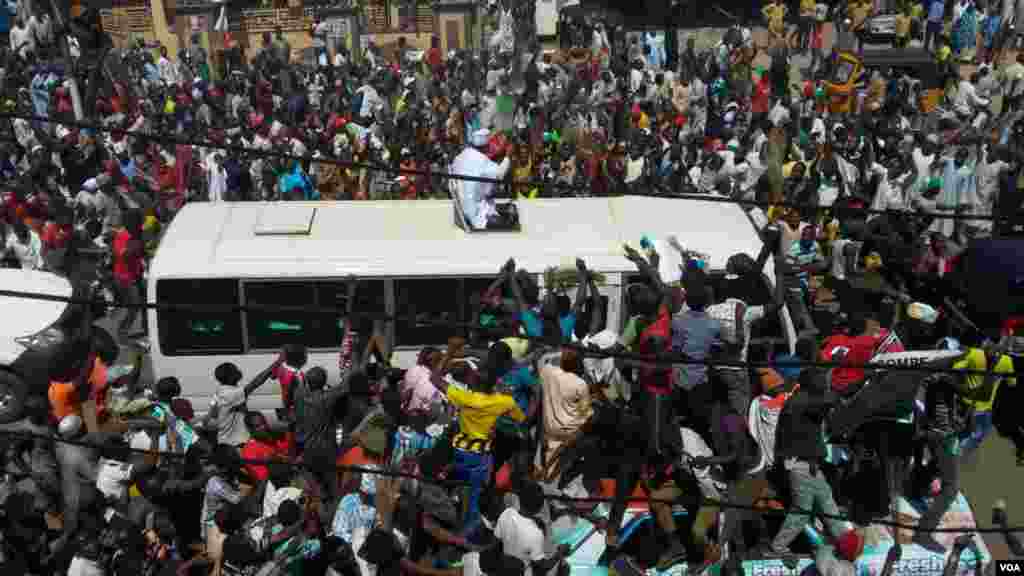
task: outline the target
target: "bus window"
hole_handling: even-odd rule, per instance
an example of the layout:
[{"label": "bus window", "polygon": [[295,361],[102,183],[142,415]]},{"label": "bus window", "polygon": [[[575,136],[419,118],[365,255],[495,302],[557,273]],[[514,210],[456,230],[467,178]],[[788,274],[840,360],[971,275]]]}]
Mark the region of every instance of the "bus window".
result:
[{"label": "bus window", "polygon": [[396,313],[399,318],[395,323],[395,346],[413,346],[444,345],[454,332],[453,323],[459,322],[460,305],[459,300],[460,280],[455,278],[438,278],[434,279],[407,279],[395,280]]},{"label": "bus window", "polygon": [[238,281],[230,279],[180,280],[160,279],[156,287],[157,301],[169,305],[193,305],[198,302],[213,306],[223,305],[225,310],[205,311],[186,309],[158,310],[158,327],[161,353],[167,356],[181,356],[211,354],[237,354],[242,352],[241,316],[235,308],[239,303]]},{"label": "bus window", "polygon": [[[269,350],[278,349],[286,344],[303,344],[309,348],[320,348],[339,345],[325,342],[317,330],[315,313],[297,310],[267,310],[249,309],[246,313],[246,324],[249,348],[255,350]],[[310,283],[304,282],[245,282],[244,287],[246,305],[252,307],[275,307],[316,306],[314,286]]]},{"label": "bus window", "polygon": [[[472,304],[473,298],[481,299],[490,287],[495,282],[495,277],[471,277],[462,279],[462,289],[460,317],[460,321],[468,324],[473,321],[473,316],[474,312]],[[469,331],[465,328],[461,328],[456,332],[463,337],[470,337]],[[488,320],[484,318],[480,322]]]},{"label": "bus window", "polygon": [[[388,280],[360,280],[357,286],[356,302],[353,308],[355,313],[374,315],[384,315],[387,311],[386,301],[388,292]],[[344,332],[344,314],[340,312],[338,314],[316,315],[317,339],[320,348],[339,348]],[[323,281],[315,284],[317,306],[342,311],[346,309],[348,289],[345,281]],[[359,318],[354,327],[357,332],[363,335],[371,335],[373,328],[373,318]]]}]

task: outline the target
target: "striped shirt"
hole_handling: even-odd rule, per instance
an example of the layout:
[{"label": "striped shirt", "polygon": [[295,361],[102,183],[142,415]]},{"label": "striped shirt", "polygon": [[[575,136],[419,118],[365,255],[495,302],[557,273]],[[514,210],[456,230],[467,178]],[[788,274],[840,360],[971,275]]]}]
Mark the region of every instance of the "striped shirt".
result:
[{"label": "striped shirt", "polygon": [[[710,318],[717,320],[721,327],[720,338],[738,350],[738,362],[746,362],[752,327],[753,323],[765,317],[766,306],[749,306],[739,299],[729,298],[723,302],[707,308],[707,313]],[[718,369],[747,369],[742,367],[722,366]]]}]

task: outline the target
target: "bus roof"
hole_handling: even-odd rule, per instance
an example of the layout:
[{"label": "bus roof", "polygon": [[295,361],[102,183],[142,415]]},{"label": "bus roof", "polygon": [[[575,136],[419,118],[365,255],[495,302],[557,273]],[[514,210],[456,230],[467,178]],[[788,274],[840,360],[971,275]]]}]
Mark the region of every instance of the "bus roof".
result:
[{"label": "bus roof", "polygon": [[623,257],[622,243],[638,245],[641,237],[662,238],[675,233],[687,248],[712,255],[711,268],[723,268],[726,258],[735,252],[759,253],[760,241],[745,213],[736,205],[662,198],[627,197],[546,199],[517,202],[522,229],[517,232],[465,232],[455,225],[452,203],[447,200],[190,204],[180,211],[166,231],[151,267],[153,277],[203,278],[214,277],[333,277],[354,274],[364,277],[493,275],[512,256],[519,267],[538,273],[551,266],[571,265],[576,256],[585,259],[591,269],[605,272],[632,271],[636,268]]}]

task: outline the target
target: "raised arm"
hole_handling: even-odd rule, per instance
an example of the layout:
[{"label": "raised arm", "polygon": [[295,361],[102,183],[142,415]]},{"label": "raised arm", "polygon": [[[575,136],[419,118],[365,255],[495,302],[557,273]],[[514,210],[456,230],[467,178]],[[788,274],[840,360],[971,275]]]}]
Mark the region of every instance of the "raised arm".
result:
[{"label": "raised arm", "polygon": [[515,276],[515,264],[514,260],[510,258],[506,265],[505,269],[507,281],[511,289],[516,305],[516,310],[520,312],[525,312],[529,310],[524,294],[518,280]]},{"label": "raised arm", "polygon": [[599,291],[593,274],[588,272],[587,277],[590,293],[590,298],[592,302],[592,310],[588,334],[595,334],[603,330],[606,322],[604,307],[602,305],[602,297]]},{"label": "raised arm", "polygon": [[[244,388],[244,392],[246,397],[250,396],[257,389],[269,380],[276,370],[284,361],[283,352],[278,358],[249,382]],[[289,396],[293,396],[292,386],[289,390]]]},{"label": "raised arm", "polygon": [[576,261],[578,284],[577,291],[573,307],[573,313],[578,316],[582,311],[586,301],[588,285],[587,284],[588,273],[585,262],[577,257]]},{"label": "raised arm", "polygon": [[658,270],[657,265],[660,259],[656,252],[651,251],[651,261],[649,262],[645,259],[634,249],[628,245],[624,245],[625,254],[627,259],[634,263],[637,267],[639,272],[647,276],[659,293],[666,294],[666,288]]}]

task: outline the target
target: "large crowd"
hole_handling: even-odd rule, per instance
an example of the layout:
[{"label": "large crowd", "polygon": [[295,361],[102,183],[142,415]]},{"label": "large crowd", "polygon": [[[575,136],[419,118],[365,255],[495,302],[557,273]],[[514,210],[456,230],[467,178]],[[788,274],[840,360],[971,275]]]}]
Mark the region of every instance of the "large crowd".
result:
[{"label": "large crowd", "polygon": [[[545,197],[638,193],[722,196],[761,203],[763,251],[729,257],[727,282],[712,284],[705,269],[671,238],[685,265],[665,278],[653,246],[624,251],[647,281],[629,287],[626,329],[605,326],[595,274],[578,260],[573,295],[542,290],[510,259],[487,292],[473,299],[475,330],[439,349],[425,348],[412,368],[391,367],[384,338],[347,328],[339,353],[343,381],[331,382],[300,345],[286,346],[273,364],[254,376],[227,362],[215,370],[216,400],[197,417],[174,377],[143,385],[141,357],[126,361],[138,314],[134,307],[118,313],[116,338],[99,338],[86,366],[27,403],[20,436],[4,436],[0,564],[6,573],[41,575],[508,575],[557,573],[573,551],[552,540],[557,528],[585,520],[598,528],[607,546],[600,562],[624,574],[688,562],[692,571],[718,562],[732,576],[746,559],[796,560],[792,546],[812,518],[792,512],[776,527],[744,508],[769,500],[827,515],[824,544],[812,553],[822,575],[855,574],[855,561],[877,540],[871,518],[886,517],[897,498],[929,498],[912,543],[940,556],[948,549],[931,534],[958,495],[958,465],[996,429],[1015,443],[1017,465],[1024,465],[1024,428],[1012,408],[1019,404],[1019,322],[977,325],[967,304],[969,242],[1013,232],[1019,221],[1024,54],[1014,57],[999,6],[928,2],[921,21],[931,61],[913,77],[876,70],[850,106],[837,111],[824,85],[845,65],[839,49],[858,53],[858,31],[874,8],[858,1],[828,11],[805,1],[791,18],[783,4],[765,4],[769,46],[755,45],[751,28],[735,26],[712,51],[699,53],[691,39],[669,69],[663,45],[646,33],[632,39],[595,17],[565,28],[573,48],[549,53],[515,35],[515,14],[497,7],[500,33],[481,51],[414,50],[403,41],[389,55],[371,42],[362,55],[329,46],[319,21],[310,32],[317,50],[314,65],[297,63],[280,30],[250,56],[229,37],[220,71],[197,40],[176,54],[142,45],[113,49],[92,11],[68,24],[76,39],[63,51],[59,26],[46,9],[15,11],[1,84],[4,101],[0,227],[4,266],[52,272],[85,283],[98,273],[118,304],[140,305],[147,260],[177,210],[191,202],[455,199],[473,228],[513,224],[502,203]],[[925,350],[961,351],[954,365],[986,374],[916,374],[924,391],[913,433],[883,456],[904,463],[884,481],[845,487],[853,472],[821,435],[833,415],[870,386],[875,373],[862,366],[880,355]],[[658,533],[656,551],[640,559],[618,539],[628,498],[636,486],[649,497]],[[755,325],[787,306],[797,331],[796,353],[786,359],[750,338]],[[282,405],[273,423],[245,406],[248,396],[271,379],[280,384]],[[756,305],[740,299],[770,259],[777,278],[771,303]],[[896,41],[908,44],[914,7],[900,5]],[[602,480],[615,479],[609,504],[552,498],[602,496]],[[836,49],[823,51],[824,24],[836,28]],[[669,501],[686,508],[691,521],[680,527]],[[653,359],[682,356],[705,364],[674,364]],[[982,64],[967,78],[959,66],[975,59]],[[710,500],[739,504],[718,514]],[[447,172],[497,181],[446,179]]]}]

